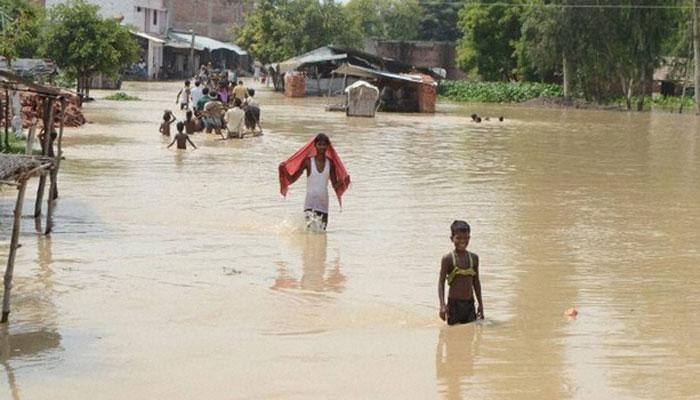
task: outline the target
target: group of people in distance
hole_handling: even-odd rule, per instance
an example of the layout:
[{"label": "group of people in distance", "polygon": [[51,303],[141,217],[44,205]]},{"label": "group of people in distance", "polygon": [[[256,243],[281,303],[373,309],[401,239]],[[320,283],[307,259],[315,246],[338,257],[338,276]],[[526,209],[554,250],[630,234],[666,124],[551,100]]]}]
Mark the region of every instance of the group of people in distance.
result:
[{"label": "group of people in distance", "polygon": [[[206,86],[198,80],[194,81],[194,89],[188,79],[184,83],[184,87],[177,93],[176,102],[180,106],[180,110],[186,110],[186,117],[182,124],[186,134],[190,135],[196,132],[203,131],[220,135],[222,139],[242,138],[247,135],[258,136],[263,134],[260,118],[261,114],[259,104],[255,97],[255,90],[247,88],[242,81],[238,81],[235,85],[226,80],[210,80]],[[170,110],[165,111],[161,128],[161,133],[169,136],[169,125],[173,123],[175,118]]]}]

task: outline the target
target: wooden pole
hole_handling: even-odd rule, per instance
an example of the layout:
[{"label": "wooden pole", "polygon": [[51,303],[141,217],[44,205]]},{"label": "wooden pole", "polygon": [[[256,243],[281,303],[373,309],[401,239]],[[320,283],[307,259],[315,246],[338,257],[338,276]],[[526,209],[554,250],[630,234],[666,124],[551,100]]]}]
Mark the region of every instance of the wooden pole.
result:
[{"label": "wooden pole", "polygon": [[335,73],[331,73],[331,77],[329,85],[328,93],[328,97],[332,97],[332,89],[335,77]]},{"label": "wooden pole", "polygon": [[318,96],[322,96],[321,84],[321,80],[320,75],[318,71],[318,67],[316,66],[314,66],[314,71],[317,83],[318,92]]},{"label": "wooden pole", "polygon": [[[44,131],[43,150],[42,154],[47,157],[49,153],[50,138],[53,127],[53,99],[45,98],[44,101],[44,112],[43,119]],[[46,173],[41,173],[39,184],[37,191],[34,216],[35,218],[39,218],[41,216],[42,204],[46,183]]]},{"label": "wooden pole", "polygon": [[58,140],[58,147],[56,156],[54,159],[55,164],[54,165],[50,172],[50,188],[47,203],[47,216],[45,234],[51,234],[53,223],[52,219],[54,206],[55,201],[58,195],[57,184],[57,176],[62,154],[62,149],[61,145],[63,132],[66,104],[64,99],[61,99],[61,115]]},{"label": "wooden pole", "polygon": [[30,155],[32,154],[33,146],[33,142],[35,134],[36,126],[36,121],[33,121],[35,122],[31,125],[27,135],[26,145],[25,152],[26,155]]},{"label": "wooden pole", "polygon": [[4,292],[2,312],[0,323],[7,323],[10,311],[10,299],[14,266],[18,244],[21,225],[21,218],[23,202],[28,178],[25,178],[21,180],[18,192],[14,214],[14,220],[10,246],[10,251],[8,257],[6,269],[4,277]]},{"label": "wooden pole", "polygon": [[9,95],[9,90],[6,89],[5,92],[5,144],[5,148],[9,150],[9,102],[10,104]]},{"label": "wooden pole", "polygon": [[194,57],[194,52],[195,36],[194,31],[190,29],[191,38],[190,49],[190,77],[194,77],[197,72],[197,68],[195,64]]},{"label": "wooden pole", "polygon": [[695,68],[694,87],[695,106],[696,114],[700,114],[700,25],[699,27],[700,21],[700,0],[694,0],[693,5],[693,40],[694,56]]}]

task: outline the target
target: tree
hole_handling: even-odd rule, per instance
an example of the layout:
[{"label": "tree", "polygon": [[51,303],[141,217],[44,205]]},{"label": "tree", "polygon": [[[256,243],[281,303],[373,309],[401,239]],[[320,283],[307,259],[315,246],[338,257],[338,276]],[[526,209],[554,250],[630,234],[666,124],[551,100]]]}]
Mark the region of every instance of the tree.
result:
[{"label": "tree", "polygon": [[258,60],[264,64],[279,61],[314,49],[326,45],[332,44],[350,47],[361,47],[361,36],[358,31],[354,29],[343,6],[334,0],[261,0],[253,12],[248,17],[242,27],[233,29],[234,41],[246,49]]},{"label": "tree", "polygon": [[59,67],[65,70],[71,78],[77,79],[78,93],[89,94],[89,80],[95,74],[100,73],[110,76],[115,76],[120,70],[136,61],[138,56],[138,46],[127,27],[121,26],[115,19],[104,19],[99,16],[97,6],[88,4],[83,0],[71,0],[66,4],[60,4],[53,7],[49,12],[50,24],[45,36],[43,50],[45,55],[53,59]]},{"label": "tree", "polygon": [[36,5],[25,0],[0,0],[0,54],[10,62],[14,59],[20,57],[33,57],[39,48],[41,27],[44,20],[44,15],[41,8]]},{"label": "tree", "polygon": [[452,0],[444,2],[433,0],[419,0],[419,3],[423,10],[422,18],[420,24],[420,31],[419,40],[448,41],[452,42],[457,40],[463,36],[458,28],[459,12],[465,3],[465,0]]},{"label": "tree", "polygon": [[383,38],[397,40],[412,40],[418,38],[421,20],[422,10],[417,0],[350,0],[345,6],[350,20],[364,38]]},{"label": "tree", "polygon": [[532,3],[522,16],[522,36],[517,47],[520,70],[535,69],[541,77],[550,77],[552,71],[562,72],[566,96],[575,88],[586,97],[599,101],[611,96],[625,96],[628,109],[632,109],[633,99],[637,99],[636,109],[641,110],[644,104],[644,96],[649,94],[654,69],[660,64],[663,55],[668,53],[668,43],[678,26],[682,13],[675,9],[649,7],[669,5],[662,0],[599,0],[596,4],[586,3],[582,8],[580,0],[555,0]]},{"label": "tree", "polygon": [[476,73],[486,80],[515,80],[518,65],[517,61],[516,46],[520,37],[521,25],[520,19],[521,7],[501,5],[503,3],[489,5],[495,1],[487,1],[471,0],[459,13],[459,27],[464,36],[459,40],[457,50],[457,65],[466,72]]}]

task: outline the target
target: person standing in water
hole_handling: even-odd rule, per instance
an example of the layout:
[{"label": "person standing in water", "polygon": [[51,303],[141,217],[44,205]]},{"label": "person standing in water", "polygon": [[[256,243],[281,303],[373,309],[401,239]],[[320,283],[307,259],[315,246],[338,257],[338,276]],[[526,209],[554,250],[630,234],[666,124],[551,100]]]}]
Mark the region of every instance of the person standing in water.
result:
[{"label": "person standing in water", "polygon": [[194,149],[197,149],[196,145],[193,143],[187,134],[183,132],[185,127],[184,123],[180,121],[176,125],[176,127],[178,132],[173,140],[166,148],[170,148],[173,144],[177,143],[177,149],[186,150],[187,148],[187,141],[191,144]]},{"label": "person standing in water", "polygon": [[[481,285],[479,277],[479,259],[477,255],[466,250],[470,239],[470,227],[468,223],[457,219],[451,226],[451,240],[454,245],[454,250],[442,258],[438,284],[439,306],[439,315],[442,320],[446,320],[449,325],[469,323],[484,318],[483,304],[481,293]],[[447,281],[449,288],[447,306],[445,302],[445,281]],[[475,311],[474,296],[478,302],[478,306]]]},{"label": "person standing in water", "polygon": [[[308,224],[315,219],[321,219],[321,229],[325,230],[328,223],[329,204],[328,183],[330,181],[339,198],[350,183],[350,178],[340,160],[332,149],[330,141],[327,135],[320,133],[313,140],[313,148],[308,144],[288,160],[280,164],[280,178],[283,188],[282,193],[286,195],[286,186],[291,185],[305,172],[307,177],[307,191],[304,205],[305,217]],[[287,167],[296,162],[300,157],[304,157],[292,171]],[[313,149],[315,154],[311,156],[306,155]],[[329,148],[333,157],[328,157]]]}]

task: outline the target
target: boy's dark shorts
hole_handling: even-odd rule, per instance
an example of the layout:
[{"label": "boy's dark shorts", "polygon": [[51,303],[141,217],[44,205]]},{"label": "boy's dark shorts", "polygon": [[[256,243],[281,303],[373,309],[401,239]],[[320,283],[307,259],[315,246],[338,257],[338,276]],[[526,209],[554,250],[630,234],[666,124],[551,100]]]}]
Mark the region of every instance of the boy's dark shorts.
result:
[{"label": "boy's dark shorts", "polygon": [[305,209],[305,217],[307,224],[310,222],[312,215],[315,215],[316,217],[320,217],[322,222],[322,229],[325,230],[327,226],[328,222],[328,213],[324,213],[319,211],[309,209]]},{"label": "boy's dark shorts", "polygon": [[447,321],[448,325],[463,324],[475,321],[477,319],[476,316],[475,303],[473,299],[468,300],[454,299],[448,299],[448,317]]}]

